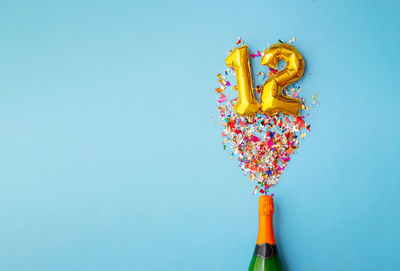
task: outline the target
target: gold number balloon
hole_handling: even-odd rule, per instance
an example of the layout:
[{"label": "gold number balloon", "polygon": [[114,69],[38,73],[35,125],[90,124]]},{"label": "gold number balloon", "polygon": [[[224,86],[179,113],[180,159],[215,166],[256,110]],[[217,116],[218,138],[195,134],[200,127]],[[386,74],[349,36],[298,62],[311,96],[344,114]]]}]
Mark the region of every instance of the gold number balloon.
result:
[{"label": "gold number balloon", "polygon": [[279,59],[283,59],[286,63],[285,69],[276,73],[265,82],[263,86],[263,92],[261,98],[261,103],[262,111],[266,114],[271,115],[279,113],[283,113],[298,116],[300,105],[300,99],[291,98],[283,95],[282,89],[290,84],[295,82],[302,77],[304,72],[305,62],[300,52],[292,45],[279,43],[272,46],[266,50],[261,60],[261,65],[268,65],[269,67],[276,68]]},{"label": "gold number balloon", "polygon": [[233,52],[227,57],[225,61],[227,66],[235,69],[236,73],[238,92],[238,101],[234,107],[236,112],[241,115],[250,115],[254,114],[259,110],[260,106],[259,102],[255,98],[253,93],[252,80],[249,59],[248,47],[246,45],[239,48],[234,48]]},{"label": "gold number balloon", "polygon": [[[272,68],[276,68],[279,60],[282,59],[287,63],[285,69],[276,73],[267,80],[263,86],[261,98],[261,106],[262,112],[269,115],[273,115],[279,113],[289,114],[297,116],[299,113],[300,103],[300,99],[291,98],[283,95],[282,90],[285,87],[301,78],[304,72],[305,62],[300,52],[294,46],[287,44],[277,43],[266,50],[261,60],[261,65],[267,65]],[[253,91],[248,49],[247,44],[239,48],[234,48],[233,52],[225,60],[227,66],[234,68],[236,72],[238,91],[238,100],[234,108],[237,113],[241,115],[252,115],[258,112],[260,105],[254,96]]]}]

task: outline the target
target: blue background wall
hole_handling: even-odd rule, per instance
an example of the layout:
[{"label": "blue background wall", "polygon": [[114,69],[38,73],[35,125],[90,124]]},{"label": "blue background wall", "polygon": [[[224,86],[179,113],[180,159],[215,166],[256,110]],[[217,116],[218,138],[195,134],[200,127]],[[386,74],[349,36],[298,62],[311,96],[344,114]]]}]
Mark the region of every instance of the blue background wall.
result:
[{"label": "blue background wall", "polygon": [[23,270],[53,271],[62,270],[246,270],[255,244],[258,224],[257,199],[251,194],[252,185],[221,147],[221,128],[210,119],[216,115],[216,73],[222,71],[227,51],[240,35],[253,49],[266,49],[266,44],[297,37],[295,44],[304,55],[311,73],[300,82],[305,98],[318,91],[321,104],[311,115],[312,129],[276,187],[276,234],[287,270],[399,270],[398,247],[400,240],[400,178],[398,160],[400,79],[399,64],[399,3],[394,1],[233,1],[112,1],[10,1],[1,3],[0,15],[0,270],[18,271]]}]

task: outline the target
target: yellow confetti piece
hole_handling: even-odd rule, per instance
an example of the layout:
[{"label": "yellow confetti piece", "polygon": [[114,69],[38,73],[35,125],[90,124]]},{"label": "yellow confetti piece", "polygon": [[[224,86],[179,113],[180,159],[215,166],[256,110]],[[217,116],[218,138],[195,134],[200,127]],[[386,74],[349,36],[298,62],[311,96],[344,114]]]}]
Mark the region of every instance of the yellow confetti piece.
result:
[{"label": "yellow confetti piece", "polygon": [[302,134],[301,135],[301,139],[305,138],[307,134],[306,132]]}]

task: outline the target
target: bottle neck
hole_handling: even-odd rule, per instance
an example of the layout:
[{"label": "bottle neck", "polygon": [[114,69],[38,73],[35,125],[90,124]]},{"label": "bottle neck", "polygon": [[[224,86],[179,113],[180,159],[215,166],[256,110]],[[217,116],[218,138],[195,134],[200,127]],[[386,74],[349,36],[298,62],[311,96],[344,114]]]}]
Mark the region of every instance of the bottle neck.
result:
[{"label": "bottle neck", "polygon": [[259,198],[259,226],[258,231],[257,244],[260,245],[267,243],[273,245],[276,243],[275,240],[273,225],[273,215],[274,211],[273,198],[268,195],[264,195]]},{"label": "bottle neck", "polygon": [[257,244],[261,245],[262,244],[267,243],[272,245],[276,243],[275,241],[273,225],[273,216],[271,215],[266,216],[260,214],[259,219],[259,226],[258,231]]}]

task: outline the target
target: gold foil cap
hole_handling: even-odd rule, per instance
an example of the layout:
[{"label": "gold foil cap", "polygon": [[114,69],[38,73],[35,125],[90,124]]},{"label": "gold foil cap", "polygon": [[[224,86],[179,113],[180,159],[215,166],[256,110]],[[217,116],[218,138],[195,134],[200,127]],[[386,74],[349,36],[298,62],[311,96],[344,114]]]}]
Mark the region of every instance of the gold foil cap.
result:
[{"label": "gold foil cap", "polygon": [[274,208],[273,197],[268,195],[264,195],[259,197],[259,214],[262,215],[268,216],[269,215],[273,215],[274,211]]}]

